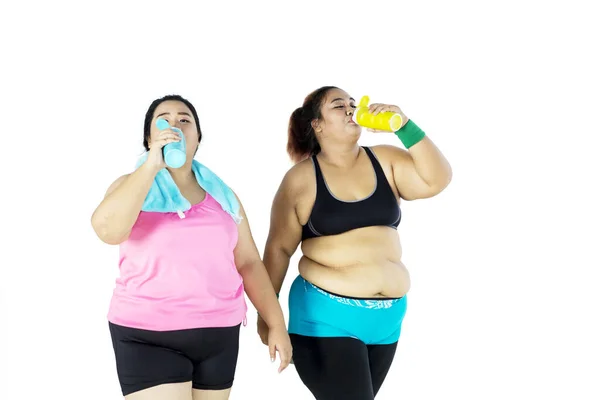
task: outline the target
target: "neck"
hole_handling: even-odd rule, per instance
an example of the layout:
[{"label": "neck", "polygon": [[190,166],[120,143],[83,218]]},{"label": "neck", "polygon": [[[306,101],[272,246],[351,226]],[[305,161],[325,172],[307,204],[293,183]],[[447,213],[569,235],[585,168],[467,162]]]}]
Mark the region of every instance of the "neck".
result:
[{"label": "neck", "polygon": [[322,147],[319,157],[325,162],[332,165],[343,168],[348,167],[354,165],[360,153],[360,147],[355,143],[344,147],[337,146],[334,149],[325,147],[325,148]]},{"label": "neck", "polygon": [[196,179],[190,165],[185,164],[185,165],[177,169],[173,169],[167,168],[173,179],[176,184],[180,187],[188,185],[193,182],[196,182]]}]

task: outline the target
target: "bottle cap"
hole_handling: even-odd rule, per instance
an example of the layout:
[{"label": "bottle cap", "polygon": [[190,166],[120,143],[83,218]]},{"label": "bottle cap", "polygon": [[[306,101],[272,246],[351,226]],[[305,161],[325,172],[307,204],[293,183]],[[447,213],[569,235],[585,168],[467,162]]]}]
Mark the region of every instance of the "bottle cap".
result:
[{"label": "bottle cap", "polygon": [[159,130],[164,130],[169,128],[170,127],[169,122],[162,118],[158,118],[156,122],[156,125]]},{"label": "bottle cap", "polygon": [[359,107],[368,107],[370,99],[368,95],[367,97],[366,95],[362,97],[359,103]]},{"label": "bottle cap", "polygon": [[358,120],[361,115],[365,112],[368,105],[370,100],[368,96],[362,96],[360,101],[354,113],[353,112],[352,120],[355,124],[361,125]]}]

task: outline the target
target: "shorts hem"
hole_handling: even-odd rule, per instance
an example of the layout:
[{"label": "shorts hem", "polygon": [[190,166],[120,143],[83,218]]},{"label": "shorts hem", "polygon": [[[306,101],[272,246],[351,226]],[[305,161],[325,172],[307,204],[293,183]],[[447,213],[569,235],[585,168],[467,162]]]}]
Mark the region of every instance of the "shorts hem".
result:
[{"label": "shorts hem", "polygon": [[210,385],[195,383],[192,384],[193,389],[200,390],[224,390],[232,388],[233,384],[233,380],[226,383],[215,385]]},{"label": "shorts hem", "polygon": [[121,385],[121,391],[124,397],[125,396],[147,389],[166,384],[186,383],[192,381],[191,377],[187,378],[173,378],[154,381],[141,384],[129,385],[125,388]]}]

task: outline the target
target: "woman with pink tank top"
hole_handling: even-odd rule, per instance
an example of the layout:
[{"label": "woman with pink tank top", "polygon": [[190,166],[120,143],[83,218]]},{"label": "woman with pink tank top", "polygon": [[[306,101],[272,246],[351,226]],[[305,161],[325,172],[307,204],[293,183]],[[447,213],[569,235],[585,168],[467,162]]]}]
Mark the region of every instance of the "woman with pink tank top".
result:
[{"label": "woman with pink tank top", "polygon": [[[108,319],[116,360],[116,366],[122,392],[126,399],[152,400],[157,399],[228,399],[234,378],[238,354],[240,325],[244,323],[247,309],[244,292],[270,327],[269,346],[271,360],[279,351],[281,371],[289,365],[292,351],[282,311],[253,239],[243,208],[236,195],[231,196],[239,207],[239,219],[232,218],[223,194],[226,188],[214,195],[200,185],[193,160],[202,136],[196,110],[190,102],[179,96],[174,95],[155,100],[148,109],[144,126],[144,145],[147,157],[134,172],[118,178],[108,189],[105,197],[92,216],[92,225],[99,238],[106,243],[120,246],[119,266],[120,270],[108,312]],[[167,171],[175,189],[190,205],[185,211],[169,212],[149,212],[142,209],[163,170]],[[167,166],[163,157],[163,147],[182,140],[177,130],[182,133],[186,146],[186,161],[182,167],[174,169]],[[159,130],[156,122],[160,118],[169,122],[169,129]]]}]

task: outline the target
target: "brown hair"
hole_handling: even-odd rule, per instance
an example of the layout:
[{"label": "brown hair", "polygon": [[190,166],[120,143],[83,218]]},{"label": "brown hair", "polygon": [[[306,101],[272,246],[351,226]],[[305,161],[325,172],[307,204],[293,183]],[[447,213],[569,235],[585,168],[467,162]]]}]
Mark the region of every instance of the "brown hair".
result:
[{"label": "brown hair", "polygon": [[321,107],[328,92],[332,89],[337,89],[337,87],[331,86],[324,86],[310,93],[305,99],[302,107],[297,108],[292,114],[289,121],[287,151],[291,159],[296,163],[319,153],[321,149],[312,125],[312,121],[321,119]]}]

